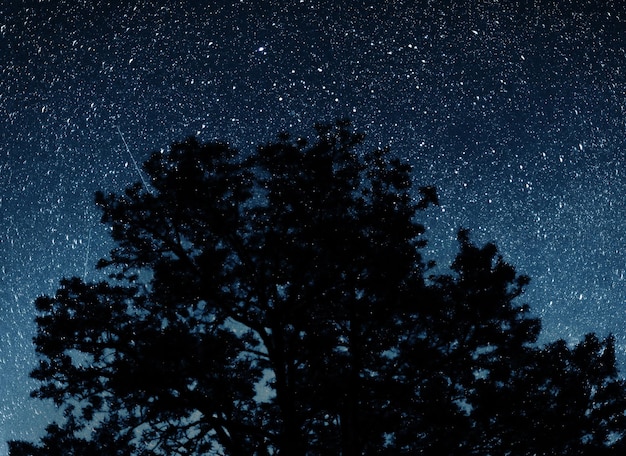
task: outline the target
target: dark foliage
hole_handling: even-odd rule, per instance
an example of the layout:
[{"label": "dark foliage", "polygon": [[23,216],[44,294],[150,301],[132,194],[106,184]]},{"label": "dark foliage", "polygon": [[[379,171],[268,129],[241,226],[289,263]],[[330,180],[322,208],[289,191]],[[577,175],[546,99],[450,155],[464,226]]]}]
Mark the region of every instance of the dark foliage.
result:
[{"label": "dark foliage", "polygon": [[410,165],[392,157],[387,150],[361,151],[362,136],[351,131],[347,121],[319,127],[313,143],[283,135],[247,157],[224,144],[201,144],[192,138],[172,146],[170,153],[153,155],[144,165],[151,187],[133,186],[121,195],[99,193],[95,198],[117,246],[98,266],[111,272],[109,282],[85,283],[78,278],[63,280],[55,296],[38,298],[36,348],[42,361],[31,375],[41,383],[34,396],[53,400],[66,414],[66,422],[51,425],[40,443],[10,442],[10,455],[265,455],[476,454],[547,455],[616,454],[623,447],[625,394],[615,368],[614,341],[590,335],[573,348],[560,341],[541,347],[535,345],[541,324],[518,299],[529,280],[500,258],[495,245],[475,246],[464,229],[459,232],[460,249],[448,275],[433,275],[421,256],[424,228],[417,220],[419,211],[439,203],[433,187],[412,188]]}]

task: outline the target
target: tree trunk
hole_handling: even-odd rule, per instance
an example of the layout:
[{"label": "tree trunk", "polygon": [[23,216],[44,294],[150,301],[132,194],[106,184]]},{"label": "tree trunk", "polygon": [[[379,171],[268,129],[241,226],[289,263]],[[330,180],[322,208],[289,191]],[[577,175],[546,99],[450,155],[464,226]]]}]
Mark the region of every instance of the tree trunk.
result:
[{"label": "tree trunk", "polygon": [[279,454],[287,456],[304,456],[306,453],[306,443],[302,434],[302,417],[298,415],[293,380],[290,376],[290,370],[289,361],[285,355],[285,349],[283,340],[282,331],[278,330],[272,333],[273,345],[273,349],[268,351],[271,360],[274,367],[276,396],[277,403],[280,409],[281,415],[281,434],[279,438]]}]

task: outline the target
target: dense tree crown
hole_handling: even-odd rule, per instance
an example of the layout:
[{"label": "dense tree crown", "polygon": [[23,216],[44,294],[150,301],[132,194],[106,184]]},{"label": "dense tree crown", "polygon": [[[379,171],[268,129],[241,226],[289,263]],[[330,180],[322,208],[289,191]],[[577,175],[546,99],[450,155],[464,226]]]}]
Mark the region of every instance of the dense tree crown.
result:
[{"label": "dense tree crown", "polygon": [[120,195],[97,193],[96,202],[117,246],[97,266],[110,272],[110,280],[88,284],[78,278],[63,279],[56,294],[36,300],[38,332],[34,342],[41,361],[31,375],[41,383],[34,396],[51,400],[66,413],[64,422],[52,424],[39,443],[10,442],[11,455],[356,455],[579,455],[617,454],[624,449],[626,390],[615,369],[614,340],[589,335],[573,348],[560,341],[540,347],[536,342],[541,324],[518,299],[529,280],[504,261],[493,244],[475,246],[464,229],[458,232],[459,251],[447,274],[436,274],[420,253],[425,241],[419,211],[439,203],[432,187],[413,188],[410,166],[384,150],[362,151],[362,138],[345,121],[329,126],[318,126],[312,143],[284,135],[246,155],[220,143],[201,144],[192,138],[173,145],[168,153],[156,153],[143,165],[150,188],[137,184]]}]

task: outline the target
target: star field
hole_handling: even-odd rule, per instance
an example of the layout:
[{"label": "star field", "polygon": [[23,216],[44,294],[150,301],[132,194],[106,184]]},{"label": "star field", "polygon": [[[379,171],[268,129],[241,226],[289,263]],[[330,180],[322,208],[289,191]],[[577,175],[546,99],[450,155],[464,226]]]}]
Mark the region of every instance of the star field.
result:
[{"label": "star field", "polygon": [[308,136],[314,123],[348,117],[367,136],[366,147],[387,146],[414,165],[416,185],[437,185],[442,206],[424,213],[429,239],[428,255],[444,267],[454,255],[456,228],[469,227],[476,242],[495,241],[506,260],[533,279],[524,299],[543,320],[545,341],[561,337],[573,342],[589,331],[615,334],[621,363],[626,361],[626,305],[625,216],[626,172],[624,111],[626,100],[626,11],[618,2],[390,1],[341,2],[321,0],[277,1],[68,1],[24,1],[0,3],[0,386],[0,440],[35,438],[55,414],[51,407],[27,397],[34,385],[27,377],[36,360],[32,345],[35,296],[54,292],[60,277],[76,275],[96,280],[95,262],[109,250],[108,236],[92,202],[94,190],[118,191],[140,179],[133,163],[192,134],[202,141],[226,140],[236,147],[247,150],[285,130]]}]

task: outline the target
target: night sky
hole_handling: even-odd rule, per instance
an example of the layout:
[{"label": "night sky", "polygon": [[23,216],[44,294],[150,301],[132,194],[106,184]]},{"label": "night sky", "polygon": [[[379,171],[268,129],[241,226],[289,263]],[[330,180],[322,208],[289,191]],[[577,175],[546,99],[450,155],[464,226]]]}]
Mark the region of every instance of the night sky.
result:
[{"label": "night sky", "polygon": [[36,361],[32,343],[35,296],[54,292],[61,276],[99,278],[93,264],[112,247],[92,201],[95,190],[119,192],[140,178],[122,139],[138,162],[191,134],[206,142],[220,138],[245,151],[274,138],[281,130],[310,136],[313,124],[348,117],[366,136],[366,148],[390,145],[392,152],[414,164],[416,185],[436,185],[442,205],[423,214],[430,242],[428,256],[445,266],[454,254],[457,227],[468,227],[477,243],[495,241],[505,259],[533,278],[524,299],[544,321],[543,341],[561,337],[573,342],[589,331],[616,336],[622,369],[626,371],[625,151],[626,61],[626,12],[620,3],[477,1],[227,1],[2,0],[0,8],[0,441],[34,438],[55,415],[50,406],[28,397],[35,384],[27,378]]}]

